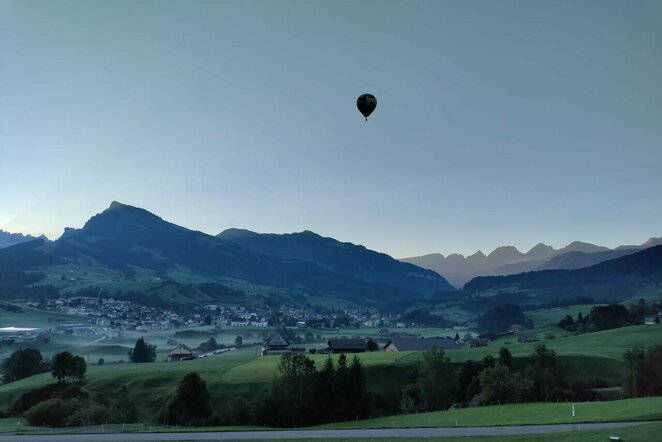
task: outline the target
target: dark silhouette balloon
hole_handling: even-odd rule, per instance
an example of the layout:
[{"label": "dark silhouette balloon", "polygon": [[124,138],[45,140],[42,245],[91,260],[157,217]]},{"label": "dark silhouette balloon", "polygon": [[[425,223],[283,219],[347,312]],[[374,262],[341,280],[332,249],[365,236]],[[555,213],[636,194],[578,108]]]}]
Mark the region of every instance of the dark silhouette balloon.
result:
[{"label": "dark silhouette balloon", "polygon": [[368,116],[375,110],[377,103],[375,96],[368,94],[363,94],[358,97],[357,102],[357,108],[365,118],[367,122]]}]

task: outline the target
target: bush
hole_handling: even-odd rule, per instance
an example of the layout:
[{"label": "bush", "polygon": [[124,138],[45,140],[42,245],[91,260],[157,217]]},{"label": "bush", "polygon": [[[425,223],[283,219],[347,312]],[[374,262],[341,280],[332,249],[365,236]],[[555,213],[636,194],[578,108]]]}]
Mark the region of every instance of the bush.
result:
[{"label": "bush", "polygon": [[78,406],[74,404],[70,404],[71,413],[66,420],[66,424],[69,426],[81,426],[100,425],[109,422],[118,422],[118,420],[110,408],[104,405],[96,403],[89,402]]},{"label": "bush", "polygon": [[21,395],[13,404],[11,410],[11,415],[19,415],[25,412],[31,408],[44,401],[51,399],[59,399],[63,400],[74,399],[86,399],[89,395],[83,390],[80,385],[70,384],[55,383],[31,390]]},{"label": "bush", "polygon": [[31,425],[37,426],[60,427],[64,426],[65,423],[70,411],[70,404],[58,398],[54,398],[39,403],[29,409],[24,415]]}]

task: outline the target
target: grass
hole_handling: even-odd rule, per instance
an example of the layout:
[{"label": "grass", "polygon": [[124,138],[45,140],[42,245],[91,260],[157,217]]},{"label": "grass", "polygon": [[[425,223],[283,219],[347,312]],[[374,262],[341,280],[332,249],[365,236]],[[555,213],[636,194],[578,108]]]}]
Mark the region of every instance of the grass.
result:
[{"label": "grass", "polygon": [[[140,409],[155,412],[162,403],[172,392],[183,375],[191,371],[197,371],[208,382],[215,403],[222,403],[224,399],[236,394],[251,398],[258,392],[269,385],[277,371],[278,357],[259,357],[255,348],[245,348],[209,358],[177,363],[158,362],[150,364],[107,364],[103,366],[90,366],[88,372],[88,386],[90,390],[111,395],[125,383],[133,393]],[[624,350],[638,344],[643,345],[657,343],[662,335],[662,326],[636,326],[602,332],[559,338],[544,342],[559,353],[573,378],[587,381],[602,379],[610,386],[619,385],[622,368],[621,356]],[[376,352],[358,355],[366,368],[368,387],[374,391],[397,390],[403,381],[405,373],[403,368],[419,361],[423,354],[419,352],[406,352],[396,353]],[[80,351],[74,351],[94,362],[101,356],[108,361],[126,358],[126,351],[134,345],[136,335],[115,341],[79,346]],[[489,354],[496,356],[501,345],[506,345],[516,357],[530,354],[535,344],[517,344],[511,339],[510,344],[506,344],[504,338],[486,347],[448,351],[448,355],[452,361],[478,360]],[[0,386],[0,409],[6,407],[24,392],[51,382],[51,375],[43,374],[30,378]],[[169,347],[165,343],[168,334],[159,334],[148,337],[148,342],[158,344],[158,361],[163,361]],[[326,355],[312,355],[318,366],[322,365]]]},{"label": "grass", "polygon": [[[334,424],[321,425],[315,428],[344,428],[348,429],[371,428],[393,428],[475,426],[551,424],[572,423],[571,403],[527,403],[496,406],[491,406],[394,416]],[[575,403],[576,422],[602,422],[662,420],[662,396],[653,398],[629,399],[616,401]]]},{"label": "grass", "polygon": [[[572,335],[556,327],[541,328],[534,331],[542,339],[548,333],[554,334],[555,339],[540,341],[548,347],[556,351],[559,355],[574,356],[588,356],[610,358],[620,360],[625,350],[629,349],[637,345],[647,346],[659,343],[662,336],[662,325],[638,325],[591,333]],[[461,361],[481,358],[488,355],[496,356],[501,346],[507,346],[514,356],[524,356],[531,353],[538,342],[518,344],[516,336],[509,336],[493,341],[487,347],[467,348],[447,352],[450,358],[455,361]]]},{"label": "grass", "polygon": [[[424,441],[429,442],[603,442],[608,441],[610,436],[617,435],[624,441],[651,442],[658,441],[662,430],[662,423],[648,423],[631,427],[601,430],[590,430],[562,433],[535,435],[474,437],[423,437],[375,438],[345,439],[347,438],[331,439],[335,442],[383,442],[396,440],[402,442]],[[315,442],[321,439],[291,439],[292,442]],[[288,440],[280,440],[285,442]]]}]

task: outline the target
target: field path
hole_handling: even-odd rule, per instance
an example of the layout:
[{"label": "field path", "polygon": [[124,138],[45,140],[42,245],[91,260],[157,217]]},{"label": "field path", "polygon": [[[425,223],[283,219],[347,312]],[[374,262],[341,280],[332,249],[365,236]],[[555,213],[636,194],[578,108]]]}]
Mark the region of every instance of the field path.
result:
[{"label": "field path", "polygon": [[132,433],[80,434],[24,435],[10,435],[0,436],[0,442],[107,442],[204,441],[237,440],[316,439],[357,438],[437,437],[464,436],[496,436],[553,433],[626,427],[636,425],[642,425],[642,422],[614,422],[610,423],[597,423],[542,425],[473,427],[431,428],[371,429],[345,430],[303,430],[202,432],[176,433]]}]

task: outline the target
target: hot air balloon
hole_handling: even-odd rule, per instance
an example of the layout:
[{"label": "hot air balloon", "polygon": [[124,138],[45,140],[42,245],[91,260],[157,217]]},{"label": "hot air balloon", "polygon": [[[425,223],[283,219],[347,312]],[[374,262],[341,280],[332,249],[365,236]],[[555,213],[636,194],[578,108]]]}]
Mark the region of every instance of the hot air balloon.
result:
[{"label": "hot air balloon", "polygon": [[363,94],[358,97],[357,102],[357,108],[365,118],[367,122],[368,116],[375,110],[377,103],[375,96],[368,94]]}]

